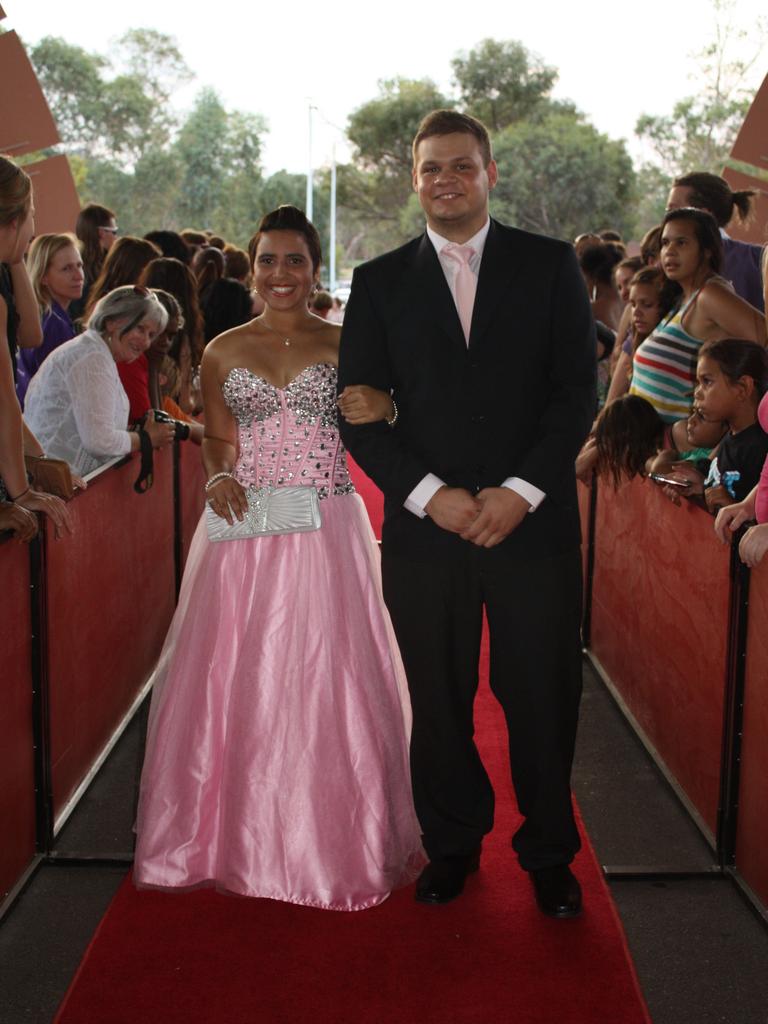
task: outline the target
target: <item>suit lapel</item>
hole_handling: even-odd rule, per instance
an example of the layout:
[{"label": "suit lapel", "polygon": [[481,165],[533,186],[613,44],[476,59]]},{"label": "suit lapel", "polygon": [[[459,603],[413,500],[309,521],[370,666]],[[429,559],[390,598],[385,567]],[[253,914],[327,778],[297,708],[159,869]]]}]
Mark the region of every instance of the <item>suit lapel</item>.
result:
[{"label": "suit lapel", "polygon": [[434,247],[425,232],[418,242],[409,276],[409,292],[413,295],[414,307],[428,310],[430,317],[462,352],[466,353],[466,343],[456,307]]},{"label": "suit lapel", "polygon": [[469,348],[478,343],[491,325],[496,309],[509,293],[510,283],[517,269],[519,258],[514,245],[508,234],[492,219],[484,248],[480,269],[471,325]]}]

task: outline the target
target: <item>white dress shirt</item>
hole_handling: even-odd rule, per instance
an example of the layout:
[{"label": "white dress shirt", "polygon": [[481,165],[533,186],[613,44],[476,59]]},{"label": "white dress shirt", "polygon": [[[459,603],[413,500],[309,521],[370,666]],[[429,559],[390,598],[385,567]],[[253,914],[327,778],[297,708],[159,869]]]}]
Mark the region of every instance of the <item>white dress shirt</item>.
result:
[{"label": "white dress shirt", "polygon": [[83,477],[112,458],[128,454],[131,450],[131,437],[128,431],[129,401],[120,379],[115,361],[107,345],[98,332],[90,329],[56,349],[47,357],[30,383],[25,403],[24,419],[48,456],[65,459],[75,473]]},{"label": "white dress shirt", "polygon": [[[426,505],[445,482],[434,474],[428,473],[410,493],[404,503],[404,507],[421,519],[426,515]],[[455,281],[459,268],[457,261],[442,254],[444,248],[450,241],[439,235],[427,225],[427,234],[435,249],[453,298],[456,303]],[[506,487],[521,495],[530,505],[529,513],[535,511],[547,495],[530,483],[518,477],[511,477],[504,480],[500,486]],[[484,248],[490,226],[490,218],[474,236],[462,244],[474,249],[474,254],[468,262],[473,275],[478,276]]]}]

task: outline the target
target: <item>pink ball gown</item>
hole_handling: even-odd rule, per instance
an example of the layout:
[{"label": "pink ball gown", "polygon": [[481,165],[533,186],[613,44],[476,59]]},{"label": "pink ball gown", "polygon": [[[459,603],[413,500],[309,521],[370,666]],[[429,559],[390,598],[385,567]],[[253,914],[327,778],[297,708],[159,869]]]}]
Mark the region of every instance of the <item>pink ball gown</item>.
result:
[{"label": "pink ball gown", "polygon": [[336,367],[322,363],[307,367],[282,390],[243,368],[230,371],[222,390],[239,426],[239,455],[235,472],[242,485],[312,485],[319,491],[322,525],[318,531],[211,544],[202,519],[193,540],[177,609],[156,671],[139,804],[134,878],[139,887],[177,888],[210,885],[241,894],[339,910],[363,909],[380,903],[394,887],[411,881],[422,865],[420,832],[412,804],[408,755],[409,707],[404,674],[381,593],[378,553],[363,505],[350,480],[336,423]]}]

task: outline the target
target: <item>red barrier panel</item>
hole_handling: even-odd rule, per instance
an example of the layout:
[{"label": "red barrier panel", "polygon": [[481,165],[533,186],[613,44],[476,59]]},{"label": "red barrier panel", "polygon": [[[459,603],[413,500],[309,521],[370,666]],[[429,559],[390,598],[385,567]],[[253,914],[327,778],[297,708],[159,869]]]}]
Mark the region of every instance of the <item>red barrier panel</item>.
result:
[{"label": "red barrier panel", "polygon": [[592,603],[591,649],[643,731],[712,834],[716,831],[728,627],[729,553],[714,537],[712,516],[686,502],[680,509],[672,505],[652,483],[638,480],[615,491],[602,482],[598,494]]},{"label": "red barrier panel", "polygon": [[179,513],[181,568],[185,565],[193,535],[205,505],[204,485],[206,478],[202,462],[200,446],[187,441],[179,444]]},{"label": "red barrier panel", "polygon": [[35,849],[35,826],[32,712],[32,683],[30,667],[30,649],[31,635],[29,547],[12,541],[0,542],[0,578],[3,582],[0,592],[0,647],[3,665],[3,685],[0,703],[0,904],[34,857]]},{"label": "red barrier panel", "polygon": [[768,909],[768,629],[768,558],[750,573],[749,607],[739,805],[736,845],[736,867],[740,874],[764,905]]},{"label": "red barrier panel", "polygon": [[136,494],[132,486],[138,472],[138,459],[106,469],[71,504],[76,534],[56,541],[51,531],[47,534],[44,572],[47,607],[51,764],[54,810],[56,818],[85,777],[140,690],[157,658],[174,608],[174,536],[172,450],[155,453],[154,487],[145,494]]}]

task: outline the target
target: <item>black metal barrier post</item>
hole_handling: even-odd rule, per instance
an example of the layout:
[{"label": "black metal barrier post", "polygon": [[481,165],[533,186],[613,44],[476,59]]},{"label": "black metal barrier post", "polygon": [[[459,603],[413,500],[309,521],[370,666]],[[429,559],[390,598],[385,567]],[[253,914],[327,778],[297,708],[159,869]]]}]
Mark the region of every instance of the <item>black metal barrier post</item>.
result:
[{"label": "black metal barrier post", "polygon": [[36,847],[39,853],[48,854],[54,843],[54,820],[50,750],[50,733],[47,624],[45,582],[45,527],[43,517],[39,516],[39,533],[30,544],[31,657],[32,697],[32,725],[34,752],[35,815],[36,823]]},{"label": "black metal barrier post", "polygon": [[729,603],[727,663],[725,686],[720,781],[716,835],[716,849],[719,863],[722,870],[735,864],[736,833],[738,817],[743,715],[744,703],[750,572],[740,559],[738,551],[739,542],[746,529],[742,528],[732,542],[730,557],[731,590]]}]

